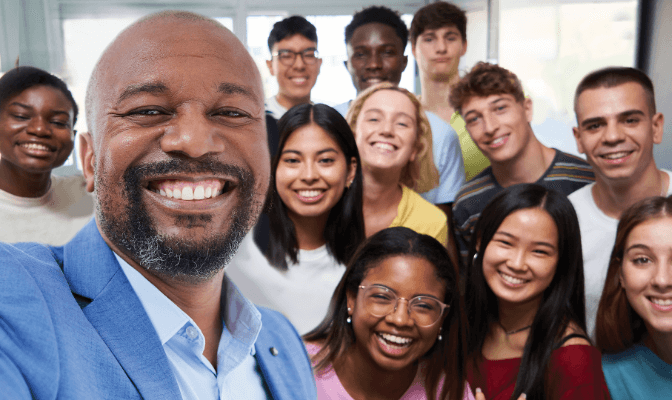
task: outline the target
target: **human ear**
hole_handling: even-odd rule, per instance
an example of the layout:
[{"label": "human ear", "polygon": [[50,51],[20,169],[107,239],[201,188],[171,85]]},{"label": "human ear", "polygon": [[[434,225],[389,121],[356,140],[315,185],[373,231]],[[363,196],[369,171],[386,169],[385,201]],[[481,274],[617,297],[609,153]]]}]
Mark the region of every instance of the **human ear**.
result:
[{"label": "human ear", "polygon": [[660,144],[663,138],[664,124],[664,117],[662,113],[658,112],[652,118],[653,142],[656,144]]},{"label": "human ear", "polygon": [[354,312],[354,309],[356,305],[356,293],[353,293],[347,290],[346,295],[346,300],[348,316],[352,316]]},{"label": "human ear", "polygon": [[93,192],[95,187],[95,163],[94,142],[91,135],[89,132],[80,134],[79,157],[81,161],[84,176],[86,184],[86,190],[89,192]]},{"label": "human ear", "polygon": [[266,64],[269,70],[269,71],[272,76],[275,76],[272,60],[266,60]]},{"label": "human ear", "polygon": [[580,154],[585,154],[585,151],[580,140],[580,131],[578,127],[574,127],[572,128],[574,137],[576,141],[577,148]]},{"label": "human ear", "polygon": [[523,106],[525,111],[527,123],[531,123],[533,119],[533,104],[531,99],[529,98],[525,98],[523,102]]},{"label": "human ear", "polygon": [[357,161],[355,157],[352,157],[349,164],[347,172],[346,181],[346,187],[350,187],[355,178],[357,166]]}]

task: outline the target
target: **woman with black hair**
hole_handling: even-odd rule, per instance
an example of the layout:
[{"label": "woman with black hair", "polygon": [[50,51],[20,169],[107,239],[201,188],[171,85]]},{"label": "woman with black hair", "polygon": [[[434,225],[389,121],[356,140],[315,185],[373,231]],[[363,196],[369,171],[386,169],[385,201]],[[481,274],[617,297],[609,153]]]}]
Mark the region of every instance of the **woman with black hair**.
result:
[{"label": "woman with black hair", "polygon": [[20,66],[5,73],[0,79],[0,192],[0,220],[2,224],[0,231],[0,241],[11,242],[32,241],[55,245],[65,245],[90,220],[94,209],[93,197],[87,192],[83,176],[54,176],[51,171],[64,164],[72,152],[75,136],[74,125],[77,119],[78,108],[72,95],[64,81],[46,71],[28,66]]},{"label": "woman with black hair", "polygon": [[470,384],[483,390],[486,399],[515,399],[524,393],[528,399],[608,399],[608,393],[602,372],[599,351],[591,345],[585,333],[585,311],[583,267],[578,221],[574,210],[565,196],[535,184],[510,186],[492,199],[483,211],[476,225],[470,253],[471,267],[467,269],[465,294],[470,330],[468,341],[469,366],[468,371]]},{"label": "woman with black hair", "polygon": [[272,173],[269,214],[270,220],[270,237],[268,249],[263,249],[268,260],[264,260],[250,236],[245,239],[238,254],[227,268],[227,273],[246,296],[256,304],[272,308],[284,313],[300,332],[304,333],[316,326],[325,316],[331,295],[345,270],[345,265],[364,238],[364,226],[362,210],[362,175],[359,156],[353,134],[344,118],[334,109],[323,104],[302,104],[291,109],[278,121],[279,139],[279,151],[272,161]]},{"label": "woman with black hair", "polygon": [[456,266],[451,263],[446,250],[436,239],[404,227],[395,227],[382,230],[370,237],[355,254],[333,296],[328,315],[316,329],[304,336],[314,366],[318,391],[318,400],[339,399],[398,399],[402,400],[449,399],[474,399],[465,380],[465,319]]}]

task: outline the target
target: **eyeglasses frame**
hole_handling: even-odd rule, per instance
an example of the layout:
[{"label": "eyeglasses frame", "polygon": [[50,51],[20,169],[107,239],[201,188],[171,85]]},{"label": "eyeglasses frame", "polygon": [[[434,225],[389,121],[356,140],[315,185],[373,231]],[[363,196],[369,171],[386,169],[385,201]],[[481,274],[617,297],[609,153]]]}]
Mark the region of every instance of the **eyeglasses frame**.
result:
[{"label": "eyeglasses frame", "polygon": [[[316,64],[319,57],[319,53],[317,49],[313,47],[297,52],[287,49],[279,50],[279,51],[271,54],[272,57],[277,57],[279,62],[283,65],[290,67],[296,63],[297,56],[300,56],[304,64],[308,65],[312,65]],[[293,54],[292,62],[289,64],[285,64],[280,57],[278,57],[282,54]],[[313,62],[307,62],[304,56],[306,52],[315,52],[315,57]]]},{"label": "eyeglasses frame", "polygon": [[[399,300],[406,300],[408,305],[414,299],[420,297],[428,297],[438,302],[441,307],[441,311],[439,315],[438,319],[429,325],[420,325],[414,320],[417,325],[424,328],[430,327],[434,325],[440,321],[446,309],[450,309],[450,305],[446,304],[439,300],[433,297],[429,296],[425,296],[421,295],[412,297],[411,299],[407,299],[402,297],[397,296],[391,289],[385,286],[377,284],[373,284],[369,285],[359,285],[358,289],[364,289],[369,288],[374,286],[386,289],[390,291],[396,298],[395,306],[391,312],[385,315],[376,315],[367,310],[367,312],[375,317],[386,317],[392,313],[396,312],[398,306]],[[407,307],[407,313],[410,319],[411,315],[410,307]]]}]

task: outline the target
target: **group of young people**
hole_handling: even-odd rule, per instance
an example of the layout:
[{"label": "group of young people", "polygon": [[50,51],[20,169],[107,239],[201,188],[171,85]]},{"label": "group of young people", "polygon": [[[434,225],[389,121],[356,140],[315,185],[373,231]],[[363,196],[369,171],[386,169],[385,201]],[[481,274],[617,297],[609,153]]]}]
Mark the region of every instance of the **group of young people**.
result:
[{"label": "group of young people", "polygon": [[[573,132],[579,149],[587,160],[544,146],[532,132],[532,99],[525,96],[520,80],[510,70],[482,62],[461,78],[456,69],[467,48],[465,12],[447,2],[431,3],[417,11],[409,31],[395,12],[384,7],[369,7],[355,14],[346,31],[347,67],[357,91],[356,99],[335,107],[311,103],[310,91],[320,73],[315,27],[297,15],[278,22],[269,36],[269,70],[278,80],[280,92],[266,100],[269,141],[272,155],[270,189],[266,204],[268,240],[260,246],[250,233],[226,268],[226,274],[250,301],[282,312],[302,335],[313,365],[319,399],[518,399],[658,398],[672,389],[672,205],[669,172],[656,168],[652,146],[662,140],[664,116],[656,111],[652,81],[642,71],[612,66],[585,76],[574,93],[577,125]],[[93,207],[81,206],[80,188],[56,192],[59,180],[50,171],[64,162],[71,151],[78,109],[64,82],[48,73],[30,67],[18,67],[0,78],[0,196],[9,218],[2,221],[14,221],[22,202],[38,200],[66,223],[89,218]],[[207,199],[227,190],[215,183],[194,188],[171,185],[154,189],[165,197],[182,200]],[[408,39],[419,66],[421,97],[397,86],[408,59],[403,55]],[[14,235],[1,238],[9,242],[43,239]]]}]

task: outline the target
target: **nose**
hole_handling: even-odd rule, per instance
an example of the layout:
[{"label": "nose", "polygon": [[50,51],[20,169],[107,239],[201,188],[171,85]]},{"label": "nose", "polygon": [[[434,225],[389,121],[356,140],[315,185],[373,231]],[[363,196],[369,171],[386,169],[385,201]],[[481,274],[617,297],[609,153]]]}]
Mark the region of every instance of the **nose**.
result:
[{"label": "nose", "polygon": [[405,326],[412,325],[413,321],[410,315],[410,311],[408,307],[408,300],[404,298],[398,298],[394,311],[386,316],[386,321],[397,326]]},{"label": "nose", "polygon": [[485,133],[489,135],[494,135],[498,129],[500,125],[498,119],[494,116],[489,113],[484,113],[483,117]]},{"label": "nose", "polygon": [[605,143],[621,143],[624,139],[624,135],[622,131],[618,126],[618,124],[608,123],[604,130],[603,139]]},{"label": "nose", "polygon": [[43,136],[50,136],[52,132],[51,131],[48,121],[43,118],[39,116],[35,116],[30,119],[27,128],[27,132],[34,135],[42,137]]},{"label": "nose", "polygon": [[672,265],[668,262],[658,262],[655,273],[653,277],[653,286],[662,289],[668,289],[672,287]]},{"label": "nose", "polygon": [[302,171],[301,180],[308,184],[313,184],[319,179],[319,175],[316,166],[310,162],[306,162]]},{"label": "nose", "polygon": [[177,115],[173,118],[173,122],[165,130],[160,142],[162,150],[167,153],[177,153],[185,155],[191,158],[198,158],[208,154],[214,154],[223,152],[225,148],[221,127],[210,121],[208,115],[194,106],[185,106],[187,109],[179,111]]},{"label": "nose", "polygon": [[435,49],[437,53],[445,53],[447,50],[447,44],[445,39],[437,39],[436,42],[435,47],[436,45]]},{"label": "nose", "polygon": [[369,70],[374,70],[381,69],[382,67],[382,56],[383,55],[378,52],[373,52],[367,59],[366,69]]},{"label": "nose", "polygon": [[526,268],[526,255],[524,249],[515,249],[510,253],[508,258],[506,264],[512,271],[520,272],[524,272]]}]

